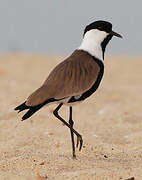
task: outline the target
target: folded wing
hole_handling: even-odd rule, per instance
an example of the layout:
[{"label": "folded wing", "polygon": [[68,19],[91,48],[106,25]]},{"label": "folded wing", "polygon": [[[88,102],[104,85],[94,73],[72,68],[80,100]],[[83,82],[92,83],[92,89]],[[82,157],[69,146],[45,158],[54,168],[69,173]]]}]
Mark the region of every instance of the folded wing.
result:
[{"label": "folded wing", "polygon": [[93,57],[86,52],[81,50],[76,50],[72,55],[55,67],[46,80],[43,85],[29,96],[26,102],[26,105],[31,106],[35,106],[44,102],[51,98],[60,99],[77,95],[79,95],[91,88],[91,87],[95,82],[98,76],[100,69],[99,65],[97,63],[93,58]]}]

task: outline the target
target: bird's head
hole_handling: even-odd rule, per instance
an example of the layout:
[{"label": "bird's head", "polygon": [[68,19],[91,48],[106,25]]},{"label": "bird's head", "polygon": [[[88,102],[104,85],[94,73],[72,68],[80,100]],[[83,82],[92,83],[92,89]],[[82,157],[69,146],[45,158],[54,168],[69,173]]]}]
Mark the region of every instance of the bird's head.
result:
[{"label": "bird's head", "polygon": [[123,37],[121,35],[117,33],[112,30],[112,24],[110,22],[99,20],[100,21],[96,21],[86,26],[85,31],[84,29],[83,41],[84,41],[83,45],[85,45],[85,48],[92,49],[95,47],[96,49],[97,45],[99,47],[101,46],[103,53],[103,57],[104,55],[104,54],[106,46],[113,36],[115,36],[121,38]]},{"label": "bird's head", "polygon": [[112,35],[110,36],[115,36],[121,38],[123,37],[119,34],[113,31],[112,30],[112,24],[110,22],[99,20],[101,21],[96,21],[86,26],[85,30],[84,31],[84,37],[86,34],[90,34],[90,32],[93,32],[94,36],[98,36],[98,40],[103,41],[107,36]]}]

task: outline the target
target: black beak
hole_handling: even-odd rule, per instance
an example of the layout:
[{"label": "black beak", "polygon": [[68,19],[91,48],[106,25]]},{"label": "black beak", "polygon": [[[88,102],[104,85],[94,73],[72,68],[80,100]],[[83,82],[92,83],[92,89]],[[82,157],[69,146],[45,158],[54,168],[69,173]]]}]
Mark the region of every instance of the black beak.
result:
[{"label": "black beak", "polygon": [[110,34],[117,37],[122,38],[123,38],[121,35],[113,31],[111,31]]}]

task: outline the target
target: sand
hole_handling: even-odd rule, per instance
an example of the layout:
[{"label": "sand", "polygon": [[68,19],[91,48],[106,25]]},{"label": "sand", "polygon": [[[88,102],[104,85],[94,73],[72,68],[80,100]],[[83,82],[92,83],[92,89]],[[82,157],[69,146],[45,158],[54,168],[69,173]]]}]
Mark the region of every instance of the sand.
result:
[{"label": "sand", "polygon": [[[82,134],[84,141],[83,147],[81,153],[76,149],[77,159],[72,160],[71,149],[70,133],[68,129],[54,117],[52,113],[56,105],[48,106],[42,109],[31,118],[22,122],[21,118],[24,113],[18,114],[13,110],[16,106],[25,101],[26,97],[42,84],[53,67],[64,59],[62,57],[54,58],[50,58],[45,56],[16,54],[18,55],[14,55],[0,56],[0,146],[0,180],[79,180],[125,180],[133,177],[137,180],[142,180],[142,60],[138,57],[107,57],[105,60],[105,73],[100,86],[96,93],[83,103],[73,107],[73,117],[75,124],[75,129]],[[59,113],[68,121],[68,107],[63,107]]]}]

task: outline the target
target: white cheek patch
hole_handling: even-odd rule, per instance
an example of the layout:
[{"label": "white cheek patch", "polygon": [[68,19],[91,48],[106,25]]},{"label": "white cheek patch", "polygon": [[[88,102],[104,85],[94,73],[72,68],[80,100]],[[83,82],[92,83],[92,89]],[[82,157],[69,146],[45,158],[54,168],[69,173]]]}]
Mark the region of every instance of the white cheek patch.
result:
[{"label": "white cheek patch", "polygon": [[84,36],[83,40],[80,47],[78,49],[87,51],[88,52],[93,56],[103,61],[103,55],[102,51],[101,44],[106,37],[107,37],[108,33],[106,33],[106,32],[95,29],[93,29],[87,32],[86,33]]}]

